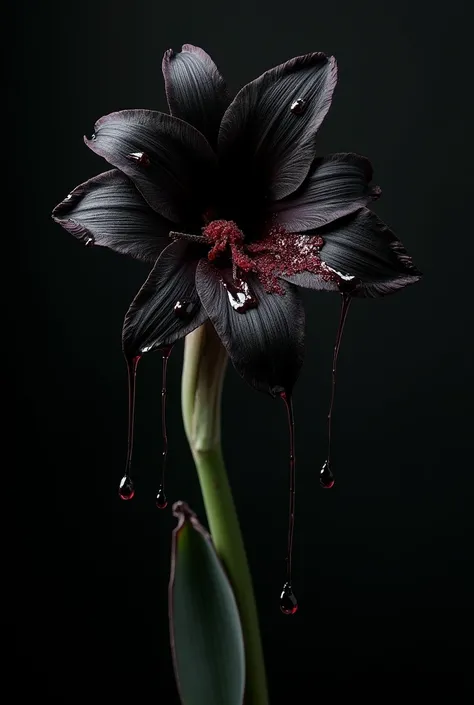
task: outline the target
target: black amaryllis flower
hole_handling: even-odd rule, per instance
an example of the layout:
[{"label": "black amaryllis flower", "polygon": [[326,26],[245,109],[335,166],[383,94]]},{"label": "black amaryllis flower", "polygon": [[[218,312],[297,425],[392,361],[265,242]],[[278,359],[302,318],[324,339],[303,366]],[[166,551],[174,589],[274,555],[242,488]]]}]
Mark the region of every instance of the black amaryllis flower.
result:
[{"label": "black amaryllis flower", "polygon": [[[294,426],[291,393],[303,360],[304,313],[298,287],[342,293],[342,310],[334,351],[332,392],[328,420],[328,452],[320,473],[320,484],[328,489],[335,483],[330,465],[331,419],[334,398],[336,361],[349,302],[355,297],[376,297],[397,291],[421,277],[401,243],[367,206],[380,195],[380,189],[372,184],[372,167],[367,159],[352,153],[336,153],[324,158],[317,155],[316,134],[330,106],[336,80],[336,61],[320,52],[297,57],[269,71],[242,88],[231,101],[222,78],[209,56],[196,46],[184,45],[180,53],[166,52],[162,63],[170,114],[144,110],[126,110],[101,117],[86,144],[115,167],[77,187],[53,212],[54,219],[87,245],[100,245],[154,264],[152,270],[126,313],[123,329],[123,347],[128,363],[130,405],[127,464],[118,492],[125,501],[135,496],[131,470],[136,367],[141,356],[151,350],[163,351],[163,465],[156,505],[163,509],[167,504],[164,483],[167,446],[165,415],[166,365],[173,344],[210,320],[239,374],[257,389],[283,398],[287,408],[290,434],[290,491],[286,580],[280,595],[280,610],[293,615],[299,607],[292,589],[292,553],[295,499]],[[221,383],[224,366],[208,371],[210,363],[201,347],[195,355],[203,390],[213,390],[201,415],[216,416],[218,407],[216,379]],[[207,501],[223,503],[218,516],[234,512],[231,502],[224,506],[224,493]],[[196,389],[183,372],[183,384],[198,409]],[[183,414],[190,428],[200,413],[190,419],[184,403]],[[205,340],[208,333],[217,342],[209,323],[201,329]],[[233,570],[234,585],[241,585],[239,571]],[[197,466],[205,461],[194,455]],[[233,560],[228,565],[246,567]],[[241,551],[229,544],[229,552]],[[188,340],[192,346],[198,332]],[[217,451],[214,470],[220,462]]]},{"label": "black amaryllis flower", "polygon": [[330,106],[337,75],[335,58],[318,53],[300,56],[270,70],[241,89],[231,101],[222,78],[211,58],[200,48],[184,44],[181,53],[165,52],[163,70],[170,114],[144,110],[126,110],[101,117],[86,145],[116,167],[78,186],[55,210],[52,217],[86,245],[101,245],[155,264],[125,317],[122,346],[128,359],[170,345],[210,319],[238,372],[254,387],[274,395],[290,391],[298,375],[303,357],[304,311],[297,287],[340,292],[352,297],[376,297],[391,293],[418,280],[420,276],[400,241],[366,206],[381,193],[372,183],[372,167],[366,158],[348,152],[322,157],[317,155],[316,133]]}]

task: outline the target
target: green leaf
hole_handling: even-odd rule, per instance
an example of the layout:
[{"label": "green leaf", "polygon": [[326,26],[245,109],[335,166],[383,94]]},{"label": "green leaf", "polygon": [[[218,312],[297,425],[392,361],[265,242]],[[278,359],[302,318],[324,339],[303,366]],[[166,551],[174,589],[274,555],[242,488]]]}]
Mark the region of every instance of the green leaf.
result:
[{"label": "green leaf", "polygon": [[243,636],[237,604],[229,581],[214,548],[211,537],[199,522],[196,516],[184,502],[177,502],[173,507],[173,512],[179,523],[173,532],[171,576],[169,590],[169,608],[171,641],[175,672],[182,705],[242,705],[245,685],[245,662]]}]

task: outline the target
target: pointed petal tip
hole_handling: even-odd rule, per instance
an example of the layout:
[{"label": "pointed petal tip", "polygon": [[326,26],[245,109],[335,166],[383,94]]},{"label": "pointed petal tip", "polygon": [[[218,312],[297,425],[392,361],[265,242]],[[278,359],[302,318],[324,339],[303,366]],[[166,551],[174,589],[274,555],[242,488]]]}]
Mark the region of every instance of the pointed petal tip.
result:
[{"label": "pointed petal tip", "polygon": [[147,262],[154,262],[162,250],[166,246],[170,223],[151,210],[127,176],[118,170],[114,169],[101,173],[78,185],[52,211],[52,219],[86,245],[99,245]]},{"label": "pointed petal tip", "polygon": [[62,223],[64,219],[62,218],[61,217],[61,213],[65,206],[65,200],[63,200],[54,207],[51,213],[51,217],[55,223],[63,224]]},{"label": "pointed petal tip", "polygon": [[[156,261],[146,280],[134,298],[124,318],[122,333],[122,348],[126,357],[157,351],[180,340],[207,320],[207,315],[199,300],[195,285],[195,274],[200,255],[194,246],[180,240],[174,240],[165,247]],[[190,308],[184,315],[177,314],[176,304],[180,302],[186,302]]]},{"label": "pointed petal tip", "polygon": [[[322,261],[337,273],[343,273],[354,277],[354,286],[350,289],[351,296],[359,298],[377,298],[391,294],[419,281],[422,277],[421,271],[416,267],[402,242],[397,238],[389,227],[370,209],[362,207],[355,213],[347,215],[317,230],[318,235],[323,236],[324,244],[321,250]],[[322,277],[306,272],[293,276],[283,278],[303,288],[341,292],[338,282],[325,282]]]},{"label": "pointed petal tip", "polygon": [[198,519],[196,514],[184,500],[178,500],[173,504],[172,509],[172,515],[178,519],[177,531],[182,526],[185,521],[189,521],[199,523]]},{"label": "pointed petal tip", "polygon": [[162,65],[167,100],[170,114],[183,120],[191,125],[204,135],[211,145],[215,146],[222,116],[229,104],[230,100],[224,80],[212,59],[202,48],[189,44],[184,44],[179,52],[168,50],[164,55]]},{"label": "pointed petal tip", "polygon": [[415,265],[411,256],[407,252],[405,247],[402,242],[398,240],[394,240],[390,245],[391,249],[395,254],[401,266],[407,275],[408,274],[413,279],[413,283],[420,280],[422,278],[423,274]]},{"label": "pointed petal tip", "polygon": [[196,513],[191,508],[188,503],[182,500],[177,500],[172,506],[172,515],[178,520],[173,532],[174,536],[177,536],[186,523],[190,524],[194,530],[200,533],[202,537],[212,543],[212,538],[210,534],[201,523]]},{"label": "pointed petal tip", "polygon": [[[230,174],[249,173],[249,163],[253,165],[251,189],[259,188],[270,201],[278,201],[295,192],[301,185],[307,176],[316,153],[315,136],[330,107],[337,80],[337,64],[335,58],[319,51],[294,57],[282,64],[266,71],[241,89],[224,114],[219,130],[218,146],[222,163]],[[301,111],[295,112],[293,106],[294,99],[303,101]],[[240,183],[235,185],[241,189]]]}]

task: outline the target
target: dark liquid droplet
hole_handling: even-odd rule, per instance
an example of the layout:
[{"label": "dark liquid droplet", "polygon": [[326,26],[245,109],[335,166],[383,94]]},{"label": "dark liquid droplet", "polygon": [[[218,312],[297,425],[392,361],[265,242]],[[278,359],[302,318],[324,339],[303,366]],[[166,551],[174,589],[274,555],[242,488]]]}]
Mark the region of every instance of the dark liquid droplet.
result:
[{"label": "dark liquid droplet", "polygon": [[295,115],[300,115],[304,113],[306,109],[306,102],[303,98],[298,98],[292,102],[290,109],[292,113],[297,114]]},{"label": "dark liquid droplet", "polygon": [[150,159],[146,153],[142,152],[135,152],[127,155],[127,158],[138,163],[139,165],[147,167],[150,166]]},{"label": "dark liquid droplet", "polygon": [[291,585],[292,577],[292,555],[295,517],[295,472],[296,468],[295,463],[295,429],[292,400],[291,395],[284,391],[281,395],[287,410],[289,433],[289,508],[288,528],[287,549],[287,556],[286,560],[287,568],[287,581],[284,586]]},{"label": "dark liquid droplet", "polygon": [[174,304],[173,310],[176,316],[181,319],[184,320],[191,317],[195,309],[195,303],[189,301],[183,300],[179,300]]},{"label": "dark liquid droplet", "polygon": [[[119,494],[122,499],[131,499],[134,495],[134,488],[131,476],[132,457],[133,453],[134,429],[135,405],[136,377],[136,372],[138,364],[140,360],[140,356],[136,356],[127,360],[128,384],[129,397],[128,418],[128,435],[127,452],[126,469],[125,474],[121,481],[119,488]],[[127,494],[128,491],[128,496],[124,496],[122,492],[122,486]]]},{"label": "dark liquid droplet", "polygon": [[292,587],[290,582],[286,582],[283,587],[280,597],[280,609],[284,614],[288,615],[292,615],[296,613],[298,609],[298,603],[296,598],[293,592]]},{"label": "dark liquid droplet", "polygon": [[334,404],[336,384],[336,373],[338,356],[345,324],[350,304],[352,299],[350,294],[346,292],[341,294],[342,298],[342,302],[340,318],[336,336],[333,356],[331,394],[330,404],[327,418],[328,422],[328,443],[327,458],[320,473],[322,473],[326,465],[330,474],[332,475],[330,468],[331,444],[332,416]]},{"label": "dark liquid droplet", "polygon": [[119,495],[122,500],[131,500],[134,496],[135,492],[134,488],[134,484],[130,476],[124,475],[120,483],[119,488]]},{"label": "dark liquid droplet", "polygon": [[163,488],[161,487],[160,487],[157,494],[156,500],[156,504],[157,508],[161,509],[165,509],[166,508],[168,503],[166,495]]},{"label": "dark liquid droplet", "polygon": [[251,290],[249,284],[244,280],[239,278],[235,279],[226,279],[221,280],[227,292],[230,304],[235,311],[239,313],[244,313],[249,310],[258,306],[258,301],[257,299]]},{"label": "dark liquid droplet", "polygon": [[172,346],[168,346],[163,348],[162,349],[162,381],[162,457],[161,480],[156,499],[156,506],[160,509],[164,509],[168,504],[165,492],[165,479],[168,449],[168,443],[166,417],[167,378],[167,369],[168,361],[172,351]]},{"label": "dark liquid droplet", "polygon": [[320,473],[320,483],[323,488],[329,489],[333,487],[335,482],[333,472],[332,474],[328,459],[323,464]]}]

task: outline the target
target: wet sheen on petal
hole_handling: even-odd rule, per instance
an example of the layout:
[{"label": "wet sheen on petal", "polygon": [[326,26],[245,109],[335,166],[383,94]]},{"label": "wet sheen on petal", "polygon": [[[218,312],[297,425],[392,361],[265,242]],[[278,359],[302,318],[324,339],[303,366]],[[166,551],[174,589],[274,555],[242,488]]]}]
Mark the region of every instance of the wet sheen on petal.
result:
[{"label": "wet sheen on petal", "polygon": [[237,282],[238,293],[229,288],[232,278],[231,272],[220,271],[204,259],[199,263],[196,273],[196,287],[204,307],[239,374],[250,384],[259,390],[275,396],[284,391],[290,392],[298,376],[302,364],[304,348],[304,312],[301,300],[295,288],[284,283],[284,294],[267,294],[255,275],[247,275],[243,282]]},{"label": "wet sheen on petal", "polygon": [[303,272],[283,278],[299,286],[314,289],[329,289],[341,292],[341,282],[345,282],[351,287],[351,296],[366,297],[377,297],[389,294],[418,281],[422,275],[413,263],[405,248],[392,231],[371,211],[363,207],[355,214],[350,215],[319,229],[317,233],[324,241],[321,251],[321,258],[324,263],[340,274],[340,282],[323,282],[317,274]]}]

